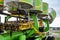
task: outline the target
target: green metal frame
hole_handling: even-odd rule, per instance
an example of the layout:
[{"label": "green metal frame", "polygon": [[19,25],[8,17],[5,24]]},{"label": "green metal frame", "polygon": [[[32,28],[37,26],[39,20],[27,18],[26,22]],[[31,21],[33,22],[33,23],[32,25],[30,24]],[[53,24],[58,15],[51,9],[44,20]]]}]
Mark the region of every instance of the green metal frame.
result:
[{"label": "green metal frame", "polygon": [[49,15],[48,14],[48,3],[44,2],[43,3],[43,7],[42,5],[43,9],[43,14]]},{"label": "green metal frame", "polygon": [[50,14],[52,16],[53,20],[56,18],[56,12],[52,7]]},{"label": "green metal frame", "polygon": [[45,26],[44,32],[47,32],[48,31],[50,27],[49,26],[49,20],[45,19],[44,21],[46,25],[46,28]]},{"label": "green metal frame", "polygon": [[[39,28],[38,23],[38,19],[36,15],[32,14],[31,16],[33,19],[34,23],[34,27],[38,30],[38,26]],[[28,33],[28,37],[32,36],[35,32],[34,28],[33,30],[32,30]]]},{"label": "green metal frame", "polygon": [[6,22],[12,17],[9,16],[5,17],[6,21],[5,19]]}]

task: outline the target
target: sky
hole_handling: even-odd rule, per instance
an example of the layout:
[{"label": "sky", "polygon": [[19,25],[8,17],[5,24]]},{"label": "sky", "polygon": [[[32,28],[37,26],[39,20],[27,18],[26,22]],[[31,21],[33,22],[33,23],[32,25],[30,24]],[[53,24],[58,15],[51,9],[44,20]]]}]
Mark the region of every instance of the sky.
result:
[{"label": "sky", "polygon": [[56,10],[56,13],[57,15],[55,19],[51,25],[49,26],[54,27],[60,27],[60,0],[43,0],[43,2],[47,2],[49,4],[49,8],[52,8]]},{"label": "sky", "polygon": [[[52,27],[60,27],[60,0],[43,0],[43,2],[47,2],[49,4],[49,8],[52,8],[56,10],[56,13],[57,15],[55,19],[52,24],[49,25]],[[2,17],[1,22],[5,23],[4,22],[4,18],[5,16],[4,15],[0,15]],[[8,21],[13,20],[13,21],[17,19],[12,17],[13,18],[9,19],[10,20]],[[7,0],[9,1],[5,0],[5,2],[11,1],[12,0]]]}]

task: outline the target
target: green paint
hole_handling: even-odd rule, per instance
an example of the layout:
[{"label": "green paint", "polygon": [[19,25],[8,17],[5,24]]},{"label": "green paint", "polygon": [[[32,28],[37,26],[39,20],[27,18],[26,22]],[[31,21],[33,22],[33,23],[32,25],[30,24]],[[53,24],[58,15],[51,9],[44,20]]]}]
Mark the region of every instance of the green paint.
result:
[{"label": "green paint", "polygon": [[42,12],[42,0],[34,0],[35,4],[34,2],[35,8],[37,10],[41,10]]},{"label": "green paint", "polygon": [[56,17],[56,12],[53,8],[51,12],[52,13],[50,13],[53,19],[53,21]]},{"label": "green paint", "polygon": [[12,17],[8,16],[4,18],[6,19],[7,22],[9,18],[10,18]]},{"label": "green paint", "polygon": [[[38,30],[38,26],[39,28],[38,23],[38,19],[36,15],[33,14],[32,13],[31,18],[33,18],[34,23],[34,27]],[[35,33],[35,30],[34,29],[30,31],[28,35],[29,36],[30,36]]]},{"label": "green paint", "polygon": [[35,33],[35,30],[30,30],[30,31],[27,36],[27,38],[31,36]]},{"label": "green paint", "polygon": [[8,35],[5,37],[3,38],[6,40],[11,40],[12,38]]},{"label": "green paint", "polygon": [[0,36],[0,40],[4,40],[4,38],[1,34]]},{"label": "green paint", "polygon": [[0,40],[10,40],[11,39],[9,34],[1,34],[0,36]]},{"label": "green paint", "polygon": [[19,40],[20,36],[24,34],[21,32],[14,32],[13,31],[12,36],[11,38],[9,33],[8,33],[0,35],[0,40]]},{"label": "green paint", "polygon": [[40,6],[42,4],[42,0],[33,0],[35,1],[35,5],[38,6]]},{"label": "green paint", "polygon": [[38,23],[38,19],[36,15],[32,14],[31,16],[33,19],[34,23],[34,27],[38,30],[38,26],[39,28]]},{"label": "green paint", "polygon": [[19,40],[26,40],[26,36],[24,35],[20,35]]},{"label": "green paint", "polygon": [[46,20],[45,18],[44,22],[46,23],[46,28],[45,26],[44,32],[47,32],[49,29],[49,20]]},{"label": "green paint", "polygon": [[12,7],[12,11],[16,11],[17,9],[17,7]]},{"label": "green paint", "polygon": [[43,14],[48,14],[48,4],[44,2],[43,3]]},{"label": "green paint", "polygon": [[4,2],[0,2],[0,5],[4,5]]}]

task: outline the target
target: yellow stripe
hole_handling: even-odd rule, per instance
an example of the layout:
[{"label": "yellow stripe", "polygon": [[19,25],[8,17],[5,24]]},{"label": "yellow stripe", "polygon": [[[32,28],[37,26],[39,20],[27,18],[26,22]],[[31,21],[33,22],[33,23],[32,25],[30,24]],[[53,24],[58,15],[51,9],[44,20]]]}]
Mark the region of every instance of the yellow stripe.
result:
[{"label": "yellow stripe", "polygon": [[[20,16],[18,15],[10,14],[12,16]],[[21,16],[19,17],[23,16],[25,15],[20,15]]]},{"label": "yellow stripe", "polygon": [[19,16],[17,15],[9,14],[12,16]]},{"label": "yellow stripe", "polygon": [[38,33],[41,37],[42,33],[43,32],[39,32],[35,27],[33,27],[37,34]]},{"label": "yellow stripe", "polygon": [[41,10],[42,12],[42,5],[38,6],[35,6],[36,11],[37,10]]},{"label": "yellow stripe", "polygon": [[41,37],[42,35],[42,38],[46,37],[47,32],[40,32],[34,27],[33,27],[37,34],[38,33]]},{"label": "yellow stripe", "polygon": [[33,4],[31,3],[30,3],[24,0],[20,0],[20,2],[24,2],[29,4]]},{"label": "yellow stripe", "polygon": [[43,11],[43,13],[46,12],[48,12],[48,10],[44,10],[46,11]]},{"label": "yellow stripe", "polygon": [[44,14],[48,15],[48,10],[44,10],[46,11],[43,11],[43,15]]},{"label": "yellow stripe", "polygon": [[4,0],[0,0],[0,2],[4,2]]},{"label": "yellow stripe", "polygon": [[35,6],[35,9],[40,9],[42,5],[38,6]]}]

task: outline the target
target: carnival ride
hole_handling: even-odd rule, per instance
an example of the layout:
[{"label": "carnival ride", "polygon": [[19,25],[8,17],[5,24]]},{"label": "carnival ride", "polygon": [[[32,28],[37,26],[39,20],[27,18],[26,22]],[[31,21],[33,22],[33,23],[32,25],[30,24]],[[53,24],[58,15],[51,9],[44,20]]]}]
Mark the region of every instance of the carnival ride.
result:
[{"label": "carnival ride", "polygon": [[[56,12],[53,8],[52,10],[49,14],[48,12],[48,8],[49,10],[48,3],[44,2],[41,1],[43,0],[27,0],[13,1],[13,0],[9,2],[5,3],[8,5],[6,6],[4,6],[4,0],[0,0],[0,14],[5,15],[6,15],[5,20],[5,22],[3,23],[0,22],[0,40],[54,40],[54,37],[50,37],[48,36],[49,32],[49,24],[51,24],[54,20],[56,16]],[[18,18],[17,19],[17,21],[7,21],[12,17]],[[3,12],[5,7],[9,8],[8,9],[7,11],[11,14],[9,14]],[[49,17],[50,17],[50,18],[49,19]],[[0,17],[0,19],[1,19],[1,18]],[[6,31],[6,32],[5,33],[5,31]]]}]

